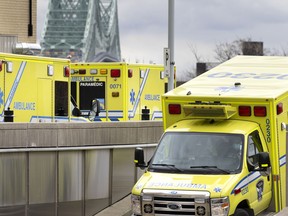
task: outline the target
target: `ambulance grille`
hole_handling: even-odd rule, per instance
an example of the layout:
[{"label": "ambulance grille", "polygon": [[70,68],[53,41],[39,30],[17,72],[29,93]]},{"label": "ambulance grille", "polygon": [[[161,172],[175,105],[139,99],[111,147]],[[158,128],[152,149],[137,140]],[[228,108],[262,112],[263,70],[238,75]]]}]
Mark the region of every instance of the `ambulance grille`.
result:
[{"label": "ambulance grille", "polygon": [[[142,203],[143,215],[154,215],[158,216],[171,215],[201,215],[206,216],[210,215],[210,197],[209,199],[210,194],[209,192],[201,191],[181,191],[161,190],[157,190],[143,189],[143,198]],[[150,204],[153,209],[153,214],[150,212],[145,212],[145,210]]]},{"label": "ambulance grille", "polygon": [[[154,197],[154,211],[155,215],[167,215],[165,214],[171,215],[175,214],[176,211],[177,213],[177,215],[195,215],[195,207],[194,198],[174,198],[158,197]],[[173,209],[170,208],[179,208],[179,210]]]}]

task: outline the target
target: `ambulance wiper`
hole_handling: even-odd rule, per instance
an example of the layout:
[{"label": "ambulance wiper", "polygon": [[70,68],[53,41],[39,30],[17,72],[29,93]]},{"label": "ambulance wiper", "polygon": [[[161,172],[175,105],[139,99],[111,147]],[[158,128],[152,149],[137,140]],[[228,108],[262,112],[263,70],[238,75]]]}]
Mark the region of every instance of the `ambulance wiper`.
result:
[{"label": "ambulance wiper", "polygon": [[184,171],[180,169],[174,166],[176,165],[173,164],[152,164],[152,166],[162,166],[171,168],[180,172]]},{"label": "ambulance wiper", "polygon": [[217,170],[222,172],[226,174],[230,174],[230,172],[226,170],[221,169],[216,166],[209,166],[205,165],[207,166],[190,166],[191,170],[193,168],[198,169],[196,168],[201,168],[205,169],[206,168],[210,169],[210,168],[214,169],[218,169]]}]

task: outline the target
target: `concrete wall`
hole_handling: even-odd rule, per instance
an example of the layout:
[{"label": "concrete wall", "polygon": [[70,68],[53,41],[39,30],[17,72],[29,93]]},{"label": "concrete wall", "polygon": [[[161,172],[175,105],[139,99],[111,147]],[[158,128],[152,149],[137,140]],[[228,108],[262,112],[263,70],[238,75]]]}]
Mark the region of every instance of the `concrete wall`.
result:
[{"label": "concrete wall", "polygon": [[88,216],[95,214],[127,196],[141,173],[134,165],[134,153],[135,147],[140,146],[145,148],[146,162],[151,156],[163,131],[161,122],[144,121],[146,122],[120,122],[86,123],[6,123],[0,124],[0,188],[6,188],[1,192],[0,203],[0,215],[23,216],[35,216],[39,215],[46,216]]},{"label": "concrete wall", "polygon": [[143,122],[110,122],[88,123],[8,123],[0,124],[0,148],[25,148],[30,147],[34,148],[41,147],[71,147],[90,146],[113,145],[124,145],[157,143],[163,131],[162,122],[148,121]]}]

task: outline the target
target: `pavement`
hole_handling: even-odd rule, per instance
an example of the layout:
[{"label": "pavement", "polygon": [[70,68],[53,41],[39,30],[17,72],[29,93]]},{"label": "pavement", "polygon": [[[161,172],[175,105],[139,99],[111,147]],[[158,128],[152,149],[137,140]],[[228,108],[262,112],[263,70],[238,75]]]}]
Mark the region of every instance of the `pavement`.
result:
[{"label": "pavement", "polygon": [[95,215],[93,216],[131,216],[131,195],[129,195],[123,198],[123,199],[112,205],[99,212]]},{"label": "pavement", "polygon": [[288,207],[285,207],[282,211],[276,214],[275,216],[287,216],[288,214]]}]

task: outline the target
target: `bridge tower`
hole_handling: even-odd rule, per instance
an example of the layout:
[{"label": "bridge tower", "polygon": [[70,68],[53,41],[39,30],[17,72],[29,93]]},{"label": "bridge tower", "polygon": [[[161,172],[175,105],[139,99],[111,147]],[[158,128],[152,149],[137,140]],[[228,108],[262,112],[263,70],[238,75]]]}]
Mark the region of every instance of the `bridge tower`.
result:
[{"label": "bridge tower", "polygon": [[50,0],[44,28],[41,39],[42,55],[52,57],[58,57],[65,58],[70,55],[73,62],[77,62],[82,61],[87,62],[96,61],[120,61],[121,57],[118,20],[117,4],[117,0]]}]

